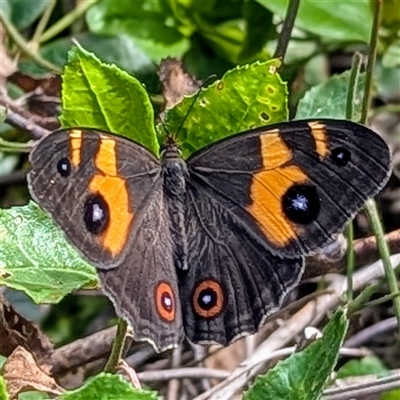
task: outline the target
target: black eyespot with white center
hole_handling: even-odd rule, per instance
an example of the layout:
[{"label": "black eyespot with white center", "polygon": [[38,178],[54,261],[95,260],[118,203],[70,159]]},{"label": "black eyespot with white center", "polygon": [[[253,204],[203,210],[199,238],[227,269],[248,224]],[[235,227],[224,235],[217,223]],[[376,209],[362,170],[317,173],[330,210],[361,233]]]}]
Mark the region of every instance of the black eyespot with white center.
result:
[{"label": "black eyespot with white center", "polygon": [[167,312],[171,312],[173,309],[173,299],[170,294],[171,293],[165,292],[161,294],[161,302],[164,308]]},{"label": "black eyespot with white center", "polygon": [[340,167],[343,167],[347,165],[351,159],[351,154],[349,150],[345,148],[341,147],[340,147],[333,149],[330,155],[330,158],[332,162],[336,165]]},{"label": "black eyespot with white center", "polygon": [[292,222],[300,224],[308,224],[316,220],[320,211],[320,200],[315,187],[310,185],[292,185],[287,191],[283,197],[282,204],[285,214]]},{"label": "black eyespot with white center", "polygon": [[206,288],[208,289],[204,289],[199,293],[198,300],[198,304],[203,310],[208,311],[214,307],[216,305],[218,297],[216,291],[211,288]]},{"label": "black eyespot with white center", "polygon": [[95,235],[101,234],[106,230],[109,223],[109,216],[110,216],[108,204],[100,194],[96,194],[90,196],[86,201],[84,207],[84,220],[87,230],[91,233]]},{"label": "black eyespot with white center", "polygon": [[192,295],[192,305],[194,312],[198,317],[208,319],[215,318],[224,310],[225,304],[225,291],[221,284],[218,280],[211,278],[200,280],[195,286]]},{"label": "black eyespot with white center", "polygon": [[70,162],[68,158],[62,158],[58,161],[57,166],[57,170],[59,174],[63,177],[68,177],[70,174],[71,170],[71,166]]}]

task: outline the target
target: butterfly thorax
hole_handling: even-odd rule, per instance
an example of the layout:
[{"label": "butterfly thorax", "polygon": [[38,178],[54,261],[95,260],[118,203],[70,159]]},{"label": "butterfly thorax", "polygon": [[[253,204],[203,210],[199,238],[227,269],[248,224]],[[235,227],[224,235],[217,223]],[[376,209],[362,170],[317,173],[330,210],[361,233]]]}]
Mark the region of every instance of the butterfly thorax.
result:
[{"label": "butterfly thorax", "polygon": [[184,270],[188,269],[187,255],[188,255],[187,237],[185,225],[186,203],[186,185],[188,174],[186,163],[181,156],[180,150],[175,143],[171,140],[164,145],[161,155],[161,161],[163,177],[163,184],[165,201],[168,206],[171,236],[174,248],[174,261],[176,268]]}]

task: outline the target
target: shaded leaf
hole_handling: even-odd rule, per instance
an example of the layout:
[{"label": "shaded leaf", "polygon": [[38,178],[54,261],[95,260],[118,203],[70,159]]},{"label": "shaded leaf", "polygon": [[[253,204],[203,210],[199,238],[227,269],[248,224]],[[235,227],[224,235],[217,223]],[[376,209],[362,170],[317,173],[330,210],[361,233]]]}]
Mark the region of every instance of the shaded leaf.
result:
[{"label": "shaded leaf", "polygon": [[84,286],[93,285],[97,282],[97,276],[94,268],[80,258],[76,251],[68,244],[61,232],[54,224],[49,216],[38,208],[36,204],[32,202],[26,206],[13,208],[6,210],[0,210],[0,284],[25,292],[36,302],[56,303],[69,293]]},{"label": "shaded leaf", "polygon": [[182,56],[189,47],[189,41],[186,37],[182,35],[175,23],[173,14],[167,6],[167,2],[159,0],[143,0],[139,2],[135,2],[134,7],[130,1],[117,2],[112,0],[105,0],[96,4],[87,12],[86,17],[89,28],[92,32],[106,34],[111,34],[119,36],[123,35],[129,38],[133,46],[142,49],[155,63],[166,57],[177,57]]},{"label": "shaded leaf", "polygon": [[11,8],[11,20],[14,25],[19,29],[24,29],[28,27],[42,14],[45,9],[49,4],[49,0],[34,0],[36,1],[28,0],[12,0],[8,2]]},{"label": "shaded leaf", "polygon": [[[327,118],[346,119],[346,107],[348,86],[349,86],[350,71],[346,71],[339,75],[334,75],[325,82],[308,90],[298,104],[297,111],[295,119],[316,118]],[[353,109],[353,120],[358,120],[361,115],[362,98],[364,90],[365,74],[361,73],[355,91]]]},{"label": "shaded leaf", "polygon": [[[323,1],[307,0],[301,0],[295,23],[296,27],[327,39],[346,42],[353,41],[361,41],[368,44],[372,23],[372,12],[370,8],[368,0],[347,1],[339,0],[327,0]],[[281,18],[285,17],[289,0],[274,1],[266,0],[256,0]]]},{"label": "shaded leaf", "polygon": [[[156,67],[147,54],[140,48],[132,43],[127,37],[123,36],[95,34],[90,32],[84,32],[73,37],[78,43],[87,50],[94,53],[105,62],[110,63],[114,63],[128,72],[133,73],[143,78],[153,75],[155,78]],[[71,36],[61,39],[55,40],[41,47],[40,52],[42,57],[56,65],[62,67],[66,64],[69,50],[74,46]],[[21,70],[26,73],[37,75],[49,74],[47,70],[40,67],[34,61],[28,60],[21,60],[19,65]]]}]

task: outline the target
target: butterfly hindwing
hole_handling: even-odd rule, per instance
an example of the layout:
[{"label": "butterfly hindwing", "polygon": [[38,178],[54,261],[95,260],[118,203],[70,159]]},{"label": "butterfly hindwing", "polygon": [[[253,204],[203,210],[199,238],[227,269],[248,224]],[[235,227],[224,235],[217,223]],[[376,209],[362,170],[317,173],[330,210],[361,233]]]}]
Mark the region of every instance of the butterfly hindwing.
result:
[{"label": "butterfly hindwing", "polygon": [[265,243],[250,231],[245,221],[239,220],[228,210],[234,205],[229,200],[214,193],[201,185],[193,178],[188,187],[186,234],[188,239],[188,271],[179,271],[181,299],[185,331],[188,338],[193,342],[202,343],[216,342],[225,345],[243,335],[256,332],[267,316],[279,309],[285,297],[299,281],[303,268],[303,258],[284,259],[270,253]]}]

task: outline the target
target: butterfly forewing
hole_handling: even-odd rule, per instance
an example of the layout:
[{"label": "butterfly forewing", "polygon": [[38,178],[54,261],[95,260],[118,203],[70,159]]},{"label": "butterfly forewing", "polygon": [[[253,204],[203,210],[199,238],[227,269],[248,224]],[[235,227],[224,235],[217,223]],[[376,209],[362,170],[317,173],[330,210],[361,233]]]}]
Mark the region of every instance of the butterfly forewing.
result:
[{"label": "butterfly forewing", "polygon": [[32,169],[28,176],[28,184],[33,196],[43,208],[49,212],[71,242],[88,261],[98,268],[102,288],[107,293],[114,304],[119,315],[125,317],[133,327],[135,339],[151,341],[159,350],[170,347],[182,340],[183,331],[176,272],[172,257],[173,249],[163,191],[162,171],[159,162],[146,149],[131,141],[104,132],[78,129],[56,131],[41,141],[31,155]]},{"label": "butterfly forewing", "polygon": [[342,230],[345,224],[362,206],[366,199],[375,195],[386,184],[390,170],[390,152],[385,142],[376,134],[366,127],[347,121],[322,120],[318,121],[296,121],[260,128],[231,137],[196,153],[188,160],[189,170],[209,190],[211,198],[214,192],[231,201],[230,212],[247,226],[252,235],[261,239],[274,254],[290,257],[309,254],[329,242],[334,234]]}]

